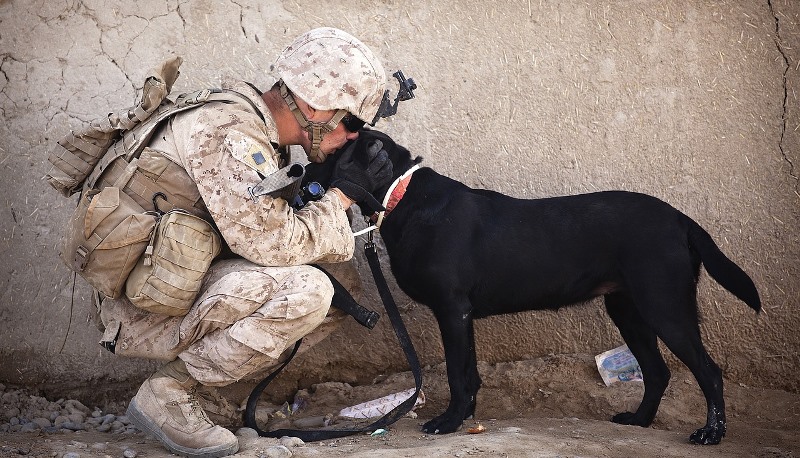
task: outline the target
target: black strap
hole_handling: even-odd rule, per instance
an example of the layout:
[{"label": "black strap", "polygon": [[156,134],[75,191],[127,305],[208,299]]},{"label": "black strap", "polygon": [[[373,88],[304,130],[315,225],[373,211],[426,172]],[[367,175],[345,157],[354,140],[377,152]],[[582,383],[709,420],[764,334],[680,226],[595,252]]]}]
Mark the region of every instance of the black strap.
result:
[{"label": "black strap", "polygon": [[260,436],[278,438],[285,436],[297,437],[306,442],[310,442],[345,437],[356,433],[372,431],[388,426],[400,419],[414,407],[420,392],[422,385],[421,369],[417,355],[382,271],[374,244],[371,238],[365,245],[365,254],[369,264],[379,293],[396,335],[408,361],[415,379],[416,388],[412,396],[370,425],[339,429],[304,430],[286,429],[281,429],[270,431],[264,431],[259,428],[255,420],[255,412],[258,399],[265,388],[289,362],[295,354],[300,344],[300,340],[296,343],[293,351],[288,359],[254,388],[250,395],[246,406],[244,418],[245,425],[257,431]]},{"label": "black strap", "polygon": [[318,265],[312,265],[327,275],[334,288],[334,293],[331,306],[338,308],[352,317],[360,324],[370,329],[373,329],[381,316],[376,312],[368,309],[360,305],[337,279],[327,271]]}]

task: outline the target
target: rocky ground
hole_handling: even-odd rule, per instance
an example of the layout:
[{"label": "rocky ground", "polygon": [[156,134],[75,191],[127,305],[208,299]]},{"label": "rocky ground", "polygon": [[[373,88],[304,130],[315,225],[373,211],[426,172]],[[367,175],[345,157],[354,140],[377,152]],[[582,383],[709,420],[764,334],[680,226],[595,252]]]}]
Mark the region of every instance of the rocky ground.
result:
[{"label": "rocky ground", "polygon": [[[256,438],[253,430],[240,428],[235,402],[206,404],[213,417],[240,435],[240,457],[306,457],[329,456],[367,457],[379,455],[386,457],[446,456],[451,457],[488,456],[697,457],[794,457],[800,454],[799,438],[800,394],[727,383],[726,392],[729,421],[727,436],[719,446],[701,447],[687,443],[687,436],[704,422],[704,402],[690,373],[676,370],[653,427],[645,428],[615,425],[606,420],[619,410],[634,408],[641,395],[641,383],[615,384],[607,388],[600,380],[591,355],[556,355],[524,361],[479,365],[484,384],[479,396],[477,418],[466,422],[460,432],[438,436],[423,434],[419,425],[445,408],[447,397],[444,364],[425,369],[425,404],[378,435],[361,434],[335,440],[303,444],[300,440]],[[77,400],[49,400],[28,391],[0,384],[0,457],[25,456],[69,457],[156,457],[169,455],[159,443],[132,428],[124,414],[126,400],[104,407],[86,406]],[[318,384],[305,393],[305,407],[295,415],[303,421],[338,412],[340,408],[413,387],[413,378],[409,372],[378,378],[373,385],[357,386],[334,382]],[[281,407],[263,404],[259,418]],[[481,434],[468,433],[479,424],[486,429]]]}]

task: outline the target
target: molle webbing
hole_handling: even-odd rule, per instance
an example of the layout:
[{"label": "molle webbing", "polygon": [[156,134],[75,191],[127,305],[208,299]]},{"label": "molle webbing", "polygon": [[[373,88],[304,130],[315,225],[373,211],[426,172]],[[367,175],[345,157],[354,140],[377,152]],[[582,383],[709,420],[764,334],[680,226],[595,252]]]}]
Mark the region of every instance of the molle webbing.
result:
[{"label": "molle webbing", "polygon": [[176,114],[202,105],[207,102],[218,101],[230,103],[239,100],[246,101],[256,112],[260,114],[249,98],[235,91],[219,89],[206,89],[178,96],[174,103],[164,103],[147,119],[130,130],[123,133],[122,138],[114,144],[94,168],[85,183],[84,188],[93,188],[98,179],[108,166],[118,158],[124,157],[127,163],[139,155],[152,136],[154,132],[161,122]]},{"label": "molle webbing", "polygon": [[[147,165],[135,158],[128,164],[123,157],[119,157],[109,165],[96,184],[101,188],[117,183],[117,186],[136,201],[146,210],[167,212],[176,209],[183,209],[197,216],[206,217],[207,213],[204,203],[198,193],[190,197],[186,194],[194,188],[191,179],[182,167],[166,158],[162,159],[171,163],[157,182],[144,174],[140,169]],[[152,198],[159,193],[163,194],[163,198],[159,199],[156,206]],[[136,169],[130,174],[131,166]]]},{"label": "molle webbing", "polygon": [[130,130],[147,119],[165,100],[178,76],[182,59],[176,55],[165,60],[149,71],[148,75],[143,84],[141,97],[135,106],[121,110],[109,112],[88,124],[78,131],[73,131],[58,140],[48,155],[48,160],[52,165],[46,176],[49,184],[67,198],[81,190],[87,177],[112,145],[119,139],[124,131]]},{"label": "molle webbing", "polygon": [[[197,188],[182,167],[162,157],[161,162],[167,165],[159,166],[157,172],[148,167],[157,158],[149,157],[137,162],[155,132],[163,122],[176,114],[202,105],[207,102],[218,101],[229,103],[244,101],[248,103],[256,113],[261,114],[252,101],[244,95],[232,90],[208,89],[180,95],[174,103],[164,103],[146,120],[132,129],[123,133],[122,137],[112,145],[96,166],[85,182],[84,189],[101,188],[115,183],[141,205],[144,209],[168,212],[175,209],[183,209],[197,216],[208,218],[208,212],[199,194],[187,192]],[[162,196],[157,205],[152,200],[159,192]],[[159,180],[153,177],[159,175]]]}]

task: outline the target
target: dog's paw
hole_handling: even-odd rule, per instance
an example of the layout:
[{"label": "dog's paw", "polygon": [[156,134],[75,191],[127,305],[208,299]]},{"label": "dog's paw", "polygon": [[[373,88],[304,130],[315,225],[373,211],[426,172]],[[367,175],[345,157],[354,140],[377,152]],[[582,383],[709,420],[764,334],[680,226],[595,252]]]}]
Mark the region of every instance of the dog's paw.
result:
[{"label": "dog's paw", "polygon": [[634,413],[630,412],[623,412],[613,416],[611,421],[615,423],[625,425],[640,426],[645,427],[649,426],[651,422],[644,421],[638,416]]},{"label": "dog's paw", "polygon": [[422,426],[422,431],[429,434],[445,434],[454,432],[461,428],[462,424],[462,420],[457,416],[444,414],[429,421]]},{"label": "dog's paw", "polygon": [[726,429],[724,425],[718,425],[712,426],[706,425],[706,426],[697,430],[688,438],[691,443],[702,445],[714,445],[719,444],[725,435]]},{"label": "dog's paw", "polygon": [[618,424],[627,425],[635,425],[634,420],[635,422],[635,414],[631,412],[624,412],[616,414],[612,417],[611,421]]}]

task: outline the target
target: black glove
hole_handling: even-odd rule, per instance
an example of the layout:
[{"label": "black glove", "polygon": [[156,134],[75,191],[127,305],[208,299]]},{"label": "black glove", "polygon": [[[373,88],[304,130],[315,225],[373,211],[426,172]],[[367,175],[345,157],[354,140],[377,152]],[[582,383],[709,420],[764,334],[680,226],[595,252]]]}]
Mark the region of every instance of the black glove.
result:
[{"label": "black glove", "polygon": [[374,212],[386,210],[371,193],[390,183],[393,176],[392,164],[381,140],[373,140],[367,146],[365,157],[355,157],[356,146],[359,142],[355,142],[341,154],[332,173],[331,186],[339,189],[347,196],[358,203],[365,205]]}]

